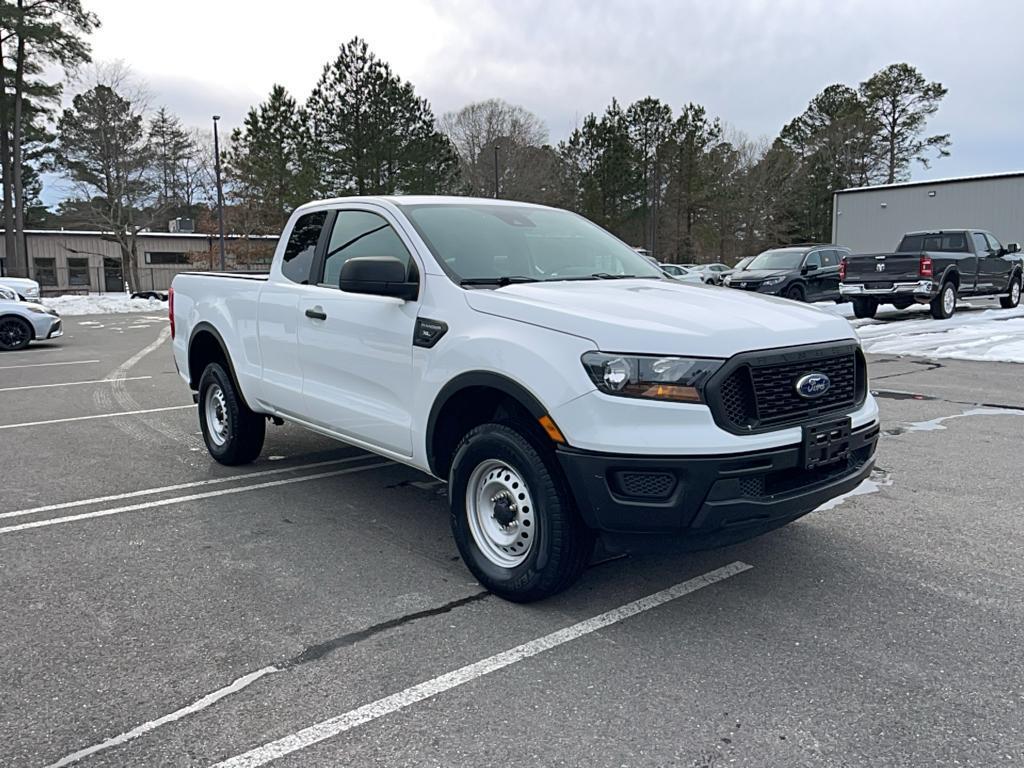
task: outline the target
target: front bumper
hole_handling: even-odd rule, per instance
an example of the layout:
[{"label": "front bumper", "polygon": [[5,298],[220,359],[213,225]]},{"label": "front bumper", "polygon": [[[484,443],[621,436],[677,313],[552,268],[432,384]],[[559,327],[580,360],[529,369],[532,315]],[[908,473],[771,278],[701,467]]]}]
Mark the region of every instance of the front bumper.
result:
[{"label": "front bumper", "polygon": [[800,444],[747,453],[712,456],[624,456],[560,448],[557,454],[584,519],[590,527],[626,541],[632,540],[627,548],[636,548],[637,541],[678,533],[689,549],[703,549],[741,541],[790,522],[855,487],[871,473],[879,432],[878,420],[851,431],[848,461],[806,470]]},{"label": "front bumper", "polygon": [[769,295],[776,295],[780,294],[783,288],[787,286],[787,281],[783,280],[766,286],[763,281],[754,281],[732,280],[732,281],[724,283],[725,287],[733,288],[750,292],[754,292]]},{"label": "front bumper", "polygon": [[938,284],[931,280],[920,280],[913,282],[894,282],[884,287],[873,287],[871,283],[861,284],[850,284],[844,283],[840,285],[840,295],[850,297],[864,296],[882,298],[889,296],[899,296],[929,301],[938,294]]}]

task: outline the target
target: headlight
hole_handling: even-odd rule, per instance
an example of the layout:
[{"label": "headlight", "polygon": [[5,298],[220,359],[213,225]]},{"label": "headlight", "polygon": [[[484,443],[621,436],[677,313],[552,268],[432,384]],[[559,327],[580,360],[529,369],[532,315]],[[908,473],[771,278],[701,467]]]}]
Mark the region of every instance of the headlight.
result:
[{"label": "headlight", "polygon": [[703,402],[703,387],[707,380],[722,364],[722,360],[660,356],[635,356],[593,352],[582,355],[582,362],[590,378],[601,391],[607,394],[630,397],[696,403]]},{"label": "headlight", "polygon": [[787,278],[779,276],[781,277],[774,277],[766,279],[761,284],[766,287],[776,285],[781,283]]}]

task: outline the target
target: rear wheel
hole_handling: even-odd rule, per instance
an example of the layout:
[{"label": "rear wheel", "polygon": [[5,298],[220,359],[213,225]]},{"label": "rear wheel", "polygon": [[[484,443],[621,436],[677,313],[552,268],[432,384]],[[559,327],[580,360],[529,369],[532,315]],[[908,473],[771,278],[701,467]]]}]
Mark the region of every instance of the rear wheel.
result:
[{"label": "rear wheel", "polygon": [[245,404],[225,369],[219,363],[210,363],[201,375],[199,387],[199,413],[201,429],[210,455],[217,461],[226,465],[237,465],[249,463],[256,459],[262,450],[265,437],[266,422],[264,417],[251,411]]},{"label": "rear wheel", "polygon": [[793,285],[786,290],[785,297],[791,300],[802,302],[805,301],[805,296],[804,289],[799,285]]},{"label": "rear wheel", "polygon": [[930,303],[931,314],[934,319],[947,319],[953,316],[956,306],[956,287],[954,283],[948,281],[943,283],[939,293]]},{"label": "rear wheel", "polygon": [[1021,297],[1022,275],[1018,275],[1012,280],[1008,295],[1000,298],[1000,306],[1007,309],[1018,307]]},{"label": "rear wheel", "polygon": [[867,319],[874,318],[877,312],[878,306],[878,300],[873,298],[856,298],[852,300],[855,317],[861,319]]},{"label": "rear wheel", "polygon": [[9,351],[15,351],[25,348],[32,339],[33,333],[31,325],[21,317],[13,316],[0,317],[0,350]]},{"label": "rear wheel", "polygon": [[594,536],[579,517],[552,452],[539,445],[525,429],[517,429],[504,424],[488,423],[472,429],[461,442],[450,471],[449,488],[452,532],[464,563],[484,587],[503,598],[517,603],[541,600],[570,586],[585,569],[593,549]]}]

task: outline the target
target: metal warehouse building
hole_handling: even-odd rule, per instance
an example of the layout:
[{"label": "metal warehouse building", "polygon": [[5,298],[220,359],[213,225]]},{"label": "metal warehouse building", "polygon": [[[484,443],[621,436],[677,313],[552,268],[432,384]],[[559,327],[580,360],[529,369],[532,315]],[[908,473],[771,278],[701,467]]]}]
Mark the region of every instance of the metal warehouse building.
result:
[{"label": "metal warehouse building", "polygon": [[904,232],[929,229],[977,228],[990,231],[1004,244],[1011,242],[1024,243],[1024,172],[1006,173],[845,189],[835,193],[833,199],[833,242],[850,248],[855,252],[890,251],[896,247]]},{"label": "metal warehouse building", "polygon": [[[122,272],[120,249],[110,233],[96,231],[46,230],[25,230],[30,277],[40,283],[43,294],[120,292],[124,290],[125,278]],[[166,291],[175,274],[192,269],[216,269],[219,258],[218,236],[193,233],[141,232],[137,239],[139,290]],[[278,236],[250,236],[228,235],[226,239],[227,267],[241,270],[267,270]],[[5,274],[5,243],[0,236],[0,275]]]}]

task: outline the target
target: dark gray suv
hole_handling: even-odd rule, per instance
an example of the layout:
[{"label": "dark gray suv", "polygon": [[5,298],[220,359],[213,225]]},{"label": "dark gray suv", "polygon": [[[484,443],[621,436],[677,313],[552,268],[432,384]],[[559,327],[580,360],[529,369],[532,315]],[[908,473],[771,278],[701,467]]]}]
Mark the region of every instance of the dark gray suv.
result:
[{"label": "dark gray suv", "polygon": [[767,250],[758,255],[741,271],[733,273],[725,278],[724,285],[734,288],[779,296],[799,301],[814,301],[841,300],[839,289],[839,264],[843,257],[851,253],[850,249],[836,245],[809,244],[790,246]]}]

